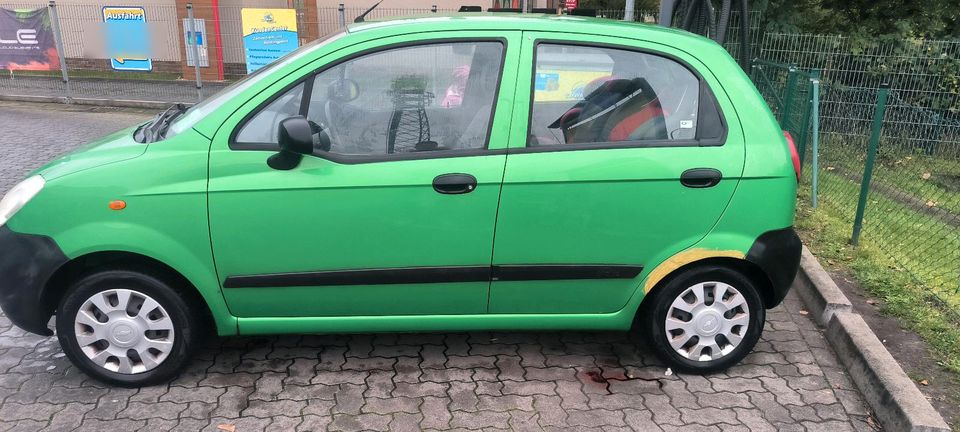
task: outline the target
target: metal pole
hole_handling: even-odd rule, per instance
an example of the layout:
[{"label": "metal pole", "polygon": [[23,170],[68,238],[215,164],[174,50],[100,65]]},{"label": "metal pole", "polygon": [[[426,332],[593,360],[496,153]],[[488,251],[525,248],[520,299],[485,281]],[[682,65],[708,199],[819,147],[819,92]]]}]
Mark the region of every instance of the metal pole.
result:
[{"label": "metal pole", "polygon": [[626,0],[625,3],[624,17],[623,20],[632,22],[634,19],[635,4],[635,0]]},{"label": "metal pole", "polygon": [[198,97],[198,102],[203,100],[202,85],[200,66],[199,39],[197,35],[197,28],[194,16],[192,3],[187,3],[186,7],[187,11],[188,22],[191,30],[188,33],[188,41],[187,41],[190,46],[194,61],[195,79]]},{"label": "metal pole", "polygon": [[854,223],[853,232],[850,243],[855,246],[859,244],[859,239],[862,228],[862,221],[864,216],[869,190],[874,168],[877,150],[879,143],[889,90],[889,84],[884,83],[878,90],[878,97],[871,135],[868,145],[868,152],[861,184],[861,189]]},{"label": "metal pole", "polygon": [[339,20],[340,28],[343,29],[346,27],[345,20],[345,8],[343,3],[339,3],[338,8]]},{"label": "metal pole", "polygon": [[813,123],[812,130],[812,141],[811,145],[812,149],[812,205],[813,209],[818,207],[819,148],[819,103],[820,83],[820,79],[812,79],[812,91],[813,95],[811,105],[811,118]]},{"label": "metal pole", "polygon": [[669,27],[672,25],[672,20],[674,9],[676,4],[676,0],[661,0],[658,20],[658,24],[662,26]]},{"label": "metal pole", "polygon": [[[805,157],[808,140],[808,136],[812,110],[808,109],[803,111],[802,126],[799,130],[800,134],[798,144],[798,148],[801,168],[803,166],[805,161]],[[809,75],[809,81],[812,87],[813,82],[820,79],[820,70],[814,68]],[[812,92],[808,92],[808,103],[813,103]]]},{"label": "metal pole", "polygon": [[58,53],[63,83],[65,84],[66,98],[68,102],[71,100],[71,91],[67,65],[65,57],[64,47],[58,13],[55,0],[51,0],[49,3],[51,24],[53,30],[56,48]]}]

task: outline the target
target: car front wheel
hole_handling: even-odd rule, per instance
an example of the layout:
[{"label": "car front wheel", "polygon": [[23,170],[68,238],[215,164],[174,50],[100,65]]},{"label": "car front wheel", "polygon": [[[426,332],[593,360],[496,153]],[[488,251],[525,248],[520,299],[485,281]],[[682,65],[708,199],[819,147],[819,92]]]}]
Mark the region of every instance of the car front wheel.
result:
[{"label": "car front wheel", "polygon": [[123,270],[110,270],[88,274],[71,286],[61,301],[57,314],[56,325],[58,338],[65,353],[76,366],[91,377],[110,384],[127,387],[138,387],[164,382],[174,377],[187,361],[193,345],[197,321],[179,293],[163,280],[145,273]]},{"label": "car front wheel", "polygon": [[645,306],[645,336],[657,355],[670,366],[680,371],[702,374],[725,369],[737,363],[751,351],[760,337],[765,319],[765,310],[759,291],[751,280],[735,270],[718,266],[706,266],[692,269],[674,278],[654,293]]}]

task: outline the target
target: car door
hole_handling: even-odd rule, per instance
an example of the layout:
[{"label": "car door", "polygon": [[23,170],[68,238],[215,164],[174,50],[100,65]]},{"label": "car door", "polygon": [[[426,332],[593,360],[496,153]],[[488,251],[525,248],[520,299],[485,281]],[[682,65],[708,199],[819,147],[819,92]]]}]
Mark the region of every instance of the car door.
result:
[{"label": "car door", "polygon": [[[506,53],[518,50],[518,33],[452,32],[378,39],[350,48],[336,60],[321,59],[311,72],[287,77],[237,111],[215,137],[210,156],[209,198],[211,239],[226,302],[234,315],[241,317],[304,317],[469,314],[486,313],[493,232],[503,172],[516,57]],[[316,151],[290,170],[272,170],[265,161],[277,151],[278,122],[300,114],[312,124]],[[500,75],[511,77],[506,91],[500,92]]]},{"label": "car door", "polygon": [[490,313],[604,313],[622,309],[647,273],[670,255],[696,243],[716,223],[735,190],[743,169],[744,148],[735,113],[705,65],[681,50],[655,43],[584,35],[524,32],[521,66],[517,93],[520,103],[529,102],[530,111],[515,114],[499,212],[493,258],[494,274],[490,298]]}]

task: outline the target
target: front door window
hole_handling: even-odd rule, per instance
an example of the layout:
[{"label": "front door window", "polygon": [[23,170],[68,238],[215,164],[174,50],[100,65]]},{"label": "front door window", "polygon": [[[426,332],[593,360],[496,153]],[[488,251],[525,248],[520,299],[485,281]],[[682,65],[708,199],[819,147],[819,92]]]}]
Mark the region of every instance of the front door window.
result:
[{"label": "front door window", "polygon": [[317,139],[316,143],[329,142],[329,148],[321,149],[337,155],[356,156],[382,156],[391,154],[482,149],[486,147],[502,58],[503,46],[500,42],[450,42],[393,48],[364,55],[336,65],[306,79],[270,102],[241,127],[234,141],[240,144],[277,144],[277,127],[283,119],[296,115],[303,115],[312,123],[316,134],[325,134],[327,139]]}]

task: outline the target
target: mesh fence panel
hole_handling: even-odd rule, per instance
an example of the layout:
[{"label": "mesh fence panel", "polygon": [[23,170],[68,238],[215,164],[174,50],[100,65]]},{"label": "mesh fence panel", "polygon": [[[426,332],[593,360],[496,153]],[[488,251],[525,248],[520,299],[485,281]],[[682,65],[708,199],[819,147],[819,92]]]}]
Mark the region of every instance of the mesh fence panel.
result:
[{"label": "mesh fence panel", "polygon": [[[759,54],[764,60],[755,62],[753,79],[775,112],[782,109],[789,66],[767,66],[766,77],[757,73],[757,64],[787,63],[799,70],[819,70],[823,78],[820,105],[819,204],[842,216],[852,227],[866,167],[869,140],[878,103],[878,90],[882,83],[890,84],[865,211],[861,241],[874,245],[897,264],[895,271],[905,271],[930,290],[930,297],[955,312],[960,311],[960,101],[958,97],[960,42],[915,40],[857,41],[842,36],[766,34]],[[805,170],[803,187],[808,191],[812,172]],[[791,124],[777,115],[786,130]],[[812,158],[808,147],[806,159]]]}]

